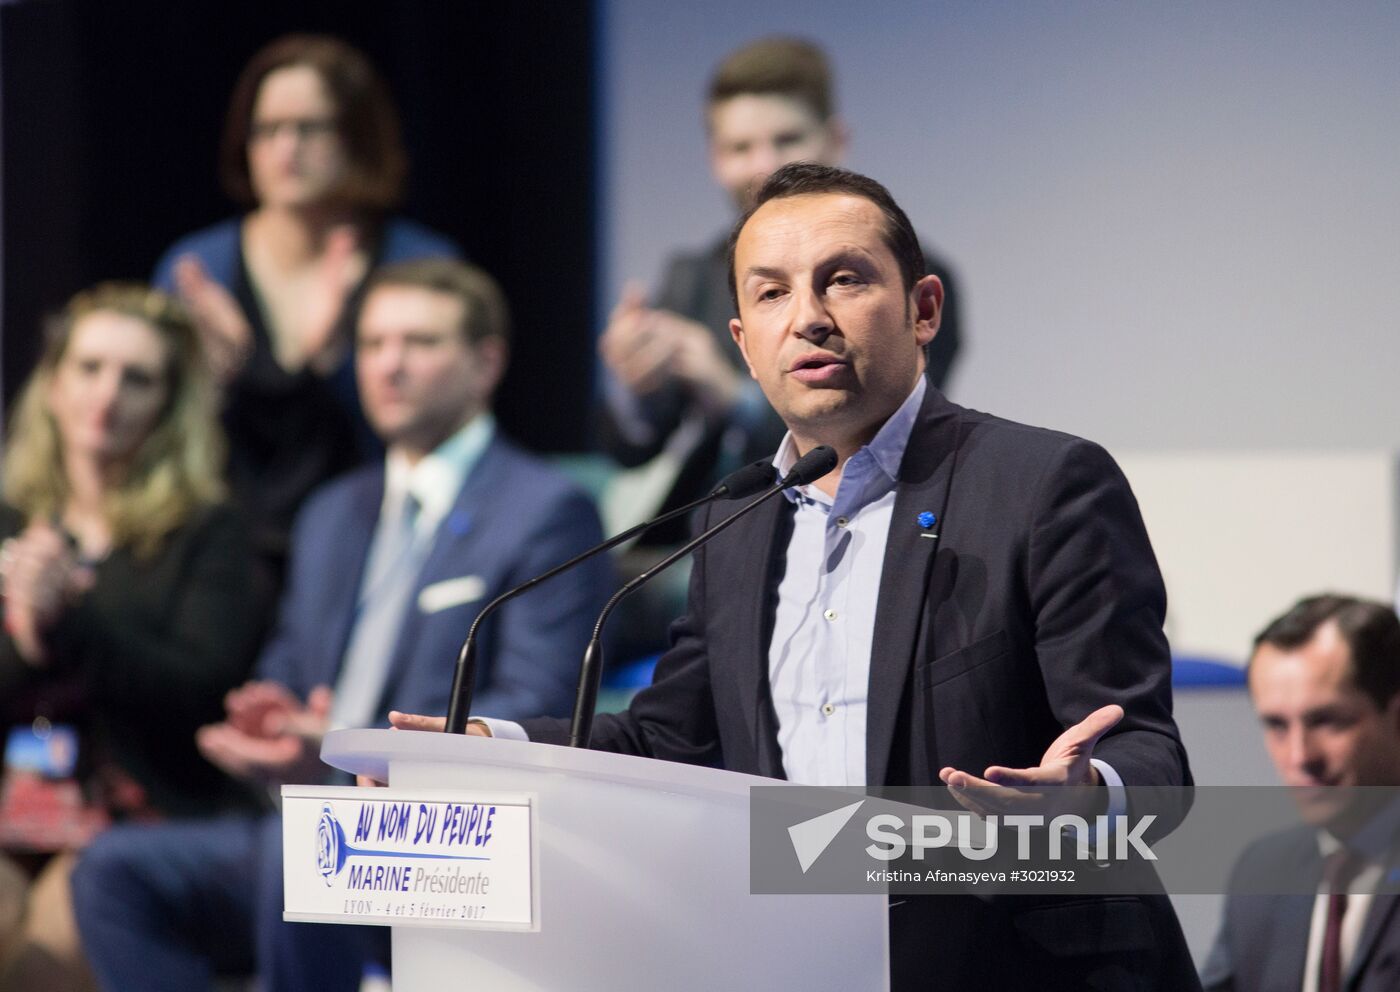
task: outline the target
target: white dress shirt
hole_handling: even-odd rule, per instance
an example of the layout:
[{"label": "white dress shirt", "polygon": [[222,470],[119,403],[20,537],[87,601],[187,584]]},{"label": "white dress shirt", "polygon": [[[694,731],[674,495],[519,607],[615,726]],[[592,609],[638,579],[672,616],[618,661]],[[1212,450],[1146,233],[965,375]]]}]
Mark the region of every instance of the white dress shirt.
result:
[{"label": "white dress shirt", "polygon": [[[1373,898],[1373,894],[1384,872],[1384,864],[1379,862],[1367,862],[1348,880],[1346,905],[1340,932],[1340,950],[1341,972],[1343,979],[1348,975]],[[1320,979],[1323,946],[1325,939],[1329,894],[1324,881],[1316,894],[1310,923],[1306,960],[1301,988],[1302,992],[1317,992]],[[1318,835],[1318,847],[1324,859],[1341,849],[1341,842],[1330,833],[1321,830]]]}]

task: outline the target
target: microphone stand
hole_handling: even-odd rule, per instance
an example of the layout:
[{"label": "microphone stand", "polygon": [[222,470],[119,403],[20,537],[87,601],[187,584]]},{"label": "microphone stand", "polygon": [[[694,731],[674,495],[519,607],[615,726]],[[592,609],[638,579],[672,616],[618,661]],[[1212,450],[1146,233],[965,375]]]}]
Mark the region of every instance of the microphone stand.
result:
[{"label": "microphone stand", "polygon": [[727,477],[707,495],[626,530],[596,546],[498,596],[479,611],[471,625],[456,662],[445,728],[446,733],[465,734],[475,685],[477,632],[482,621],[504,603],[592,557],[617,546],[651,528],[693,511],[709,502],[725,497],[734,489],[752,491],[752,482],[760,472],[770,469],[767,462],[755,462],[738,470]]},{"label": "microphone stand", "polygon": [[[828,447],[818,446],[798,463],[807,471],[800,471],[798,466],[768,491],[682,546],[653,566],[625,583],[606,603],[597,621],[590,641],[585,651],[570,729],[569,747],[587,748],[589,744],[596,700],[604,664],[601,633],[608,617],[619,602],[641,585],[693,551],[769,499],[790,487],[811,482],[832,470],[837,462],[836,453]],[[810,468],[824,462],[824,467],[814,473]]]}]

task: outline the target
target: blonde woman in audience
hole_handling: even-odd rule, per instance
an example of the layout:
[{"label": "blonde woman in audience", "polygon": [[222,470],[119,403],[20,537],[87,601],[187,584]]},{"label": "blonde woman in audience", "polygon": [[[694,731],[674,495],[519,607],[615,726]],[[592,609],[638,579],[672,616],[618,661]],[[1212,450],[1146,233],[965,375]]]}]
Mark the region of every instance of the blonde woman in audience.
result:
[{"label": "blonde woman in audience", "polygon": [[0,973],[0,988],[57,990],[89,987],[69,907],[67,879],[75,849],[110,820],[211,814],[250,803],[250,798],[199,755],[193,743],[194,728],[218,718],[224,693],[245,679],[262,631],[263,610],[252,590],[252,550],[244,524],[223,500],[221,437],[213,409],[213,388],[195,328],[177,301],[140,285],[112,283],[78,294],[50,326],[40,362],[14,405],[4,456],[0,556],[4,624],[0,639],[0,728],[7,742],[4,805],[0,810]]}]

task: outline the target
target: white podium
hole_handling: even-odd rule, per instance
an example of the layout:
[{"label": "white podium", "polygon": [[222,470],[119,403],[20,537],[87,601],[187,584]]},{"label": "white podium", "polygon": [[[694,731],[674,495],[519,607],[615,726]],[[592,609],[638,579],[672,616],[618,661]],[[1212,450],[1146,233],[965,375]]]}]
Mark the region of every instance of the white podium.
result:
[{"label": "white podium", "polygon": [[679,764],[547,745],[452,735],[373,730],[332,732],[325,740],[321,757],[333,767],[387,781],[395,792],[460,790],[463,795],[527,794],[534,809],[536,929],[523,933],[395,925],[392,937],[395,992],[434,992],[445,987],[502,990],[642,992],[646,990],[827,989],[880,992],[888,988],[887,902],[878,896],[750,895],[749,890],[749,787],[778,785],[774,780]]}]

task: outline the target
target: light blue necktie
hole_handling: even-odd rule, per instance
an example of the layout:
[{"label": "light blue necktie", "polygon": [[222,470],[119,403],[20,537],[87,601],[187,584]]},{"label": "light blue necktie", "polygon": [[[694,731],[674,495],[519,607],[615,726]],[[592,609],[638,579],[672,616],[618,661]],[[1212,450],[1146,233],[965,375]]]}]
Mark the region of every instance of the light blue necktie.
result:
[{"label": "light blue necktie", "polygon": [[375,717],[389,672],[392,657],[430,541],[417,540],[418,499],[406,492],[398,513],[383,513],[376,529],[357,600],[356,617],[336,686],[331,718],[331,728],[368,726]]}]

